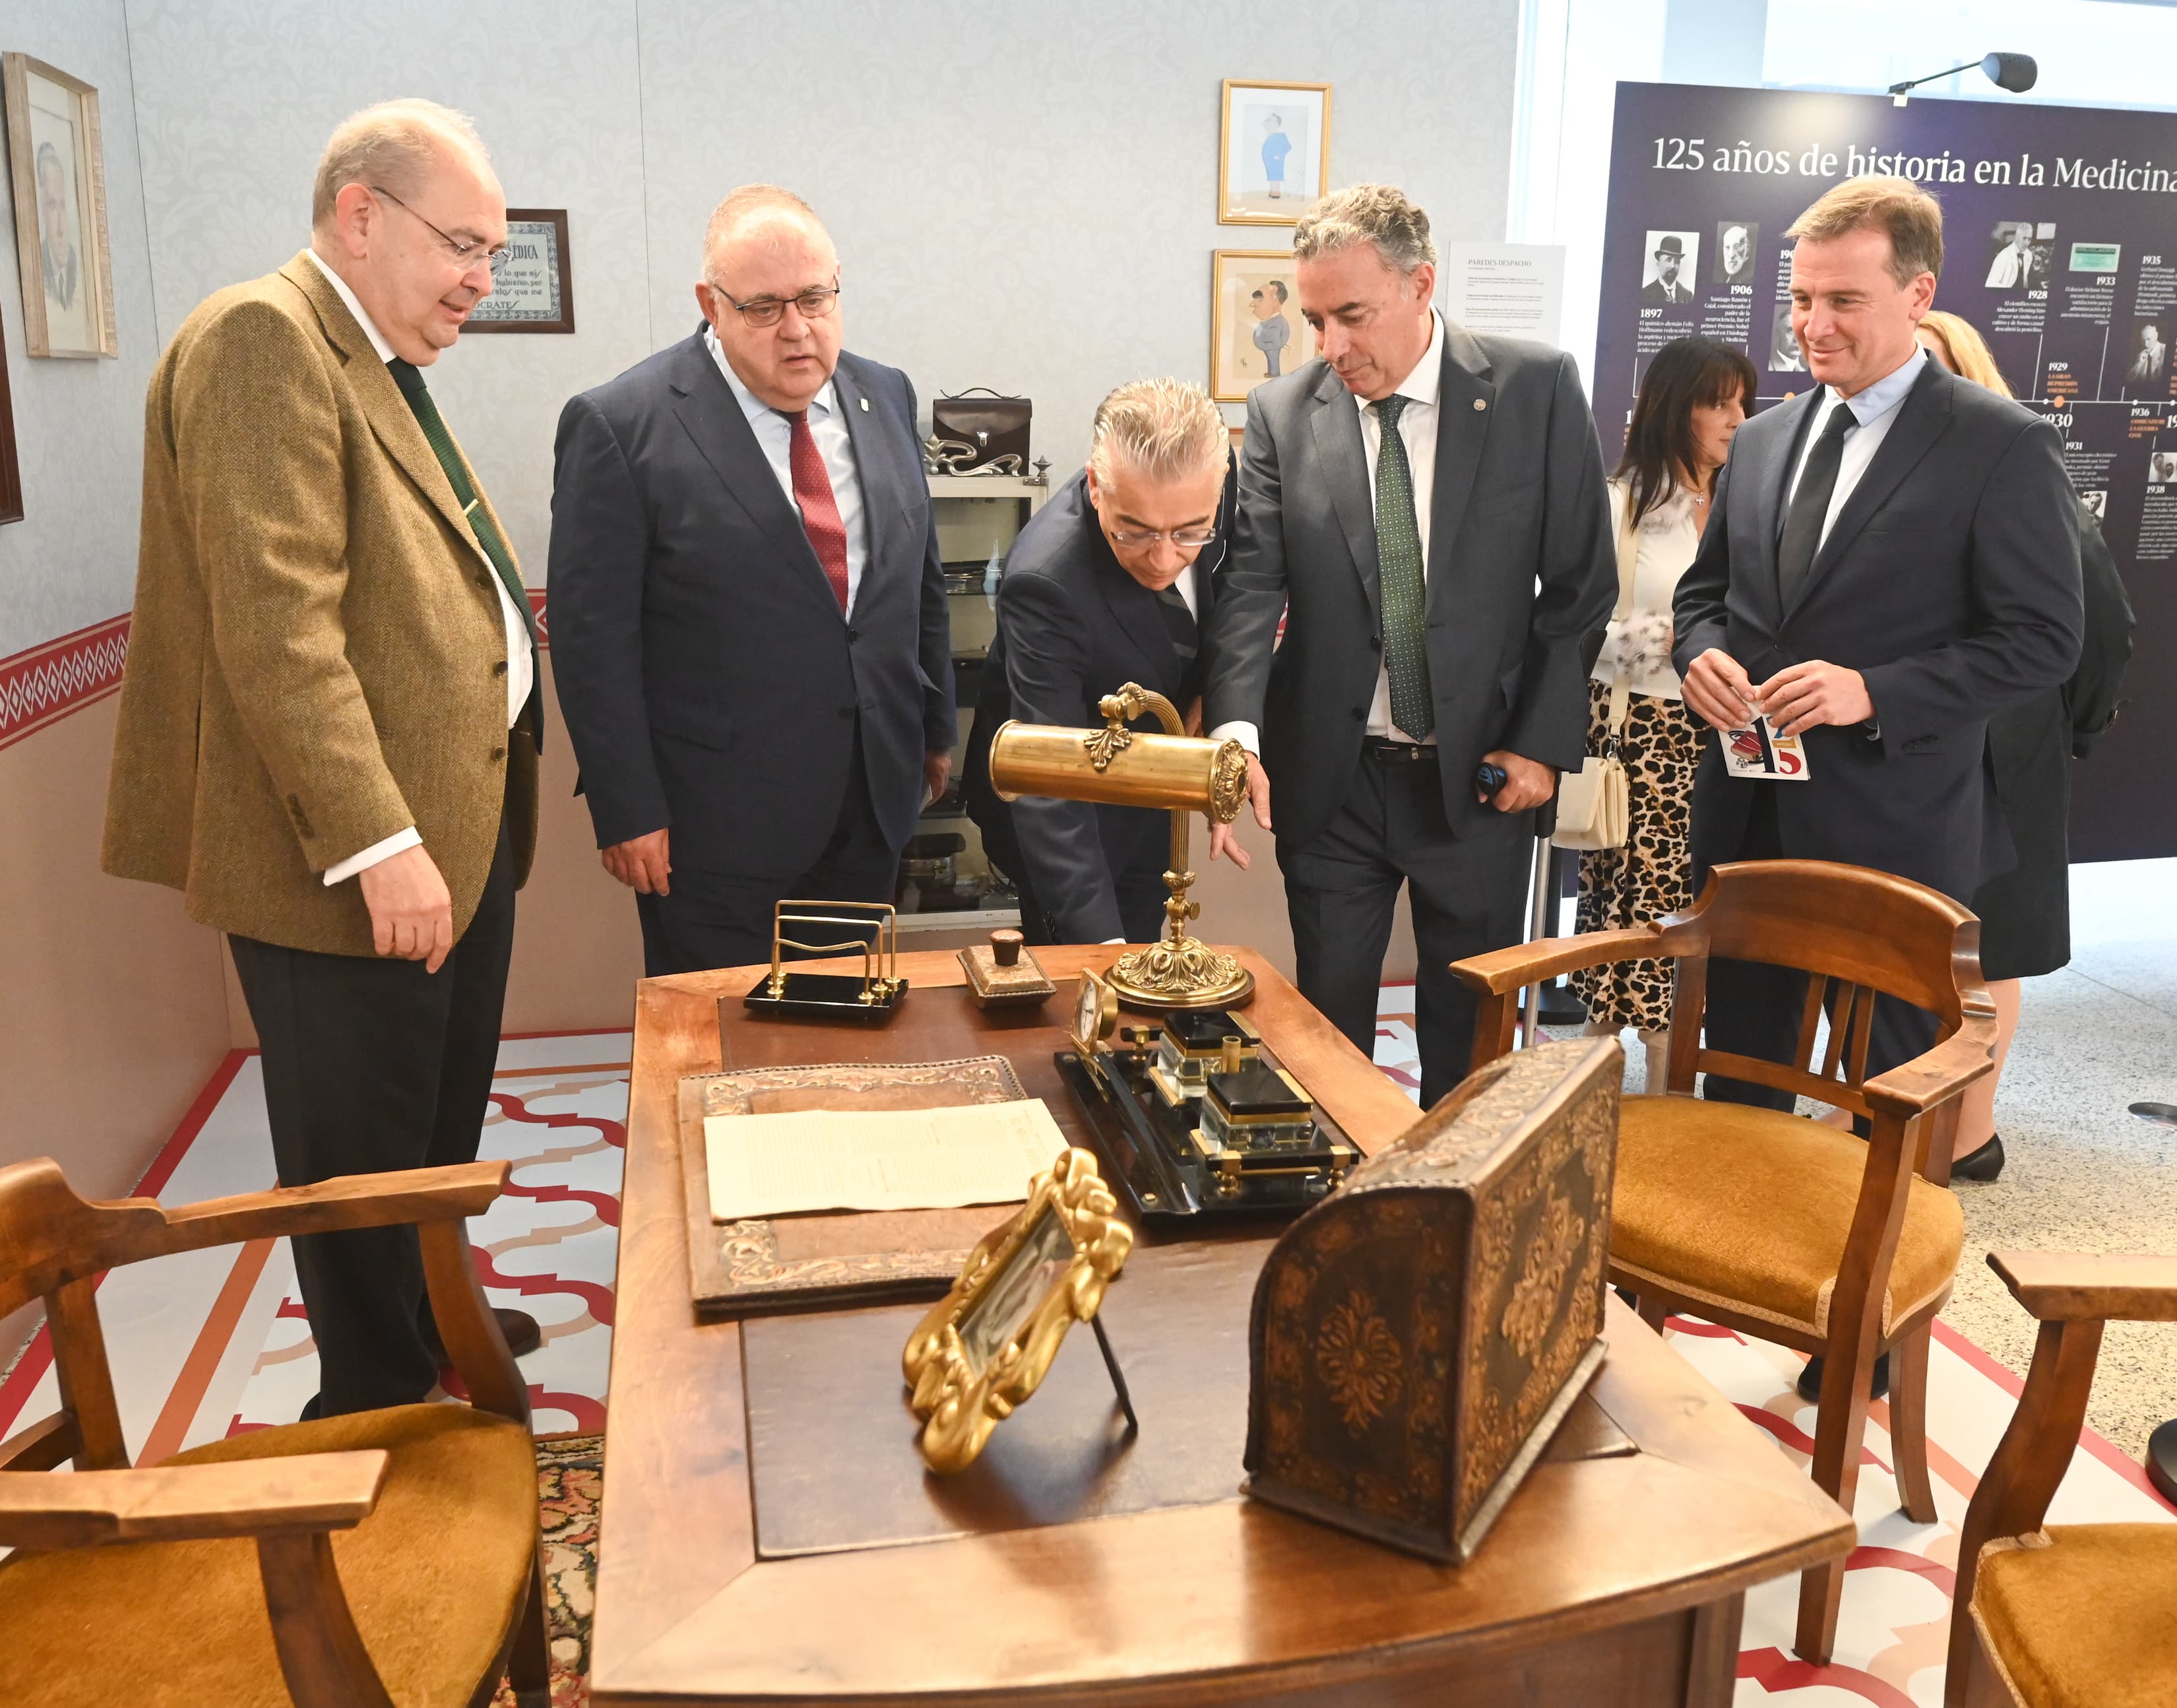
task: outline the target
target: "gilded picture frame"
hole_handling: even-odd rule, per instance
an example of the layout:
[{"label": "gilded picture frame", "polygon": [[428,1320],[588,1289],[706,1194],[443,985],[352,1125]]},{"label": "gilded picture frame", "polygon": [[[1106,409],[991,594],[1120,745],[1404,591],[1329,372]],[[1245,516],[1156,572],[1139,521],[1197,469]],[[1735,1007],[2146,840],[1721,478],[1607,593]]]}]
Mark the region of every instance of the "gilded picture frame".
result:
[{"label": "gilded picture frame", "polygon": [[1220,225],[1296,226],[1301,212],[1327,189],[1332,87],[1329,83],[1284,83],[1225,79],[1221,82],[1218,217]]},{"label": "gilded picture frame", "polygon": [[1293,259],[1289,250],[1213,250],[1210,377],[1212,398],[1221,402],[1243,402],[1254,386],[1295,371],[1318,354],[1317,334],[1301,314]]},{"label": "gilded picture frame", "polygon": [[940,1476],[957,1475],[975,1461],[1000,1422],[1038,1390],[1071,1326],[1093,1318],[1133,1245],[1133,1230],[1116,1218],[1116,1201],[1101,1180],[1094,1153],[1074,1147],[1033,1181],[1022,1209],[977,1244],[949,1292],[922,1319],[906,1344],[902,1362],[914,1415],[925,1422],[918,1445],[928,1468]]},{"label": "gilded picture frame", "polygon": [[4,106],[24,310],[26,352],[35,357],[113,357],[118,355],[99,100],[96,88],[25,53],[0,53],[0,98]]}]

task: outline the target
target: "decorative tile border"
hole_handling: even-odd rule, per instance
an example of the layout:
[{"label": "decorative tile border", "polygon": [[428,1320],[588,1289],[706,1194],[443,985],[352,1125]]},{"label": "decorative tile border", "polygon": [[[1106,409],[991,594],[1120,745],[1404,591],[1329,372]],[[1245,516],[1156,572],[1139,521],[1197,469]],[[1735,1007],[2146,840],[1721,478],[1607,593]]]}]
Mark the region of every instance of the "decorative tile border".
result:
[{"label": "decorative tile border", "polygon": [[[128,613],[0,660],[0,748],[3,748],[116,691],[120,686],[128,645],[133,614]],[[532,588],[527,594],[541,644],[549,650],[545,591]]]},{"label": "decorative tile border", "polygon": [[131,614],[123,614],[0,661],[0,747],[4,747],[119,689],[129,639]]}]

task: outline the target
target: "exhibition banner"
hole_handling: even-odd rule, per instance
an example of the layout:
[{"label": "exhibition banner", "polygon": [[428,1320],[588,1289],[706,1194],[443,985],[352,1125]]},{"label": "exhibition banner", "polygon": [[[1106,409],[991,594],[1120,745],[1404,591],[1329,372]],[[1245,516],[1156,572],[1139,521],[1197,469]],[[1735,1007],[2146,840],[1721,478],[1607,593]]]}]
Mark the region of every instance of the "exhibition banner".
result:
[{"label": "exhibition banner", "polygon": [[2062,432],[2066,469],[2101,522],[2140,620],[2120,719],[2073,776],[2072,858],[2085,860],[2177,855],[2177,682],[2166,665],[2166,637],[2177,630],[2177,395],[2173,395],[2172,338],[2177,336],[2177,124],[2169,114],[1973,101],[1919,99],[1901,108],[1887,98],[1621,82],[1618,90],[1593,393],[1607,458],[1616,460],[1645,363],[1668,341],[1695,333],[1745,348],[1760,372],[1762,407],[1786,400],[1810,384],[1790,325],[1788,226],[1822,193],[1846,177],[1876,172],[1911,177],[1939,198],[1945,217],[1945,263],[1934,303],[1977,327],[2016,394]]}]

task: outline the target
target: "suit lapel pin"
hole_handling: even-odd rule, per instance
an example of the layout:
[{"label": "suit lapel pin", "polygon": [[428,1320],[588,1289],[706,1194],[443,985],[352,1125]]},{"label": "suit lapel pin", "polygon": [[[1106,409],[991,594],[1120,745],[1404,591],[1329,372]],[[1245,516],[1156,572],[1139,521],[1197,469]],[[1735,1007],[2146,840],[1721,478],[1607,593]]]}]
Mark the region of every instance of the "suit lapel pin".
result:
[{"label": "suit lapel pin", "polygon": [[1476,412],[1484,411],[1487,407],[1486,400],[1480,398],[1476,398],[1473,401],[1472,407]]},{"label": "suit lapel pin", "polygon": [[867,398],[859,399],[859,407],[864,412],[868,412],[870,407]]}]

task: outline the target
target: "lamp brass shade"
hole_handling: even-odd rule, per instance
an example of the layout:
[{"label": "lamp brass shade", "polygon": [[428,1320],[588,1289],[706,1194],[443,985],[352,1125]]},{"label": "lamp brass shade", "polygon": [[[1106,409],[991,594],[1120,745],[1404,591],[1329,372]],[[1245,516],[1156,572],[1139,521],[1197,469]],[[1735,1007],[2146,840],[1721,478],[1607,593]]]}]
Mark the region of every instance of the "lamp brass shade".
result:
[{"label": "lamp brass shade", "polygon": [[[1248,757],[1240,743],[1186,737],[1177,712],[1165,697],[1131,682],[1099,703],[1107,723],[1099,729],[1007,722],[993,734],[988,762],[993,792],[1008,804],[1026,794],[1171,812],[1171,836],[1165,930],[1158,942],[1121,956],[1110,971],[1109,985],[1128,1007],[1146,1009],[1231,1007],[1252,996],[1253,976],[1233,958],[1194,939],[1186,929],[1200,909],[1186,893],[1195,880],[1187,857],[1189,816],[1199,810],[1218,823],[1231,823],[1246,798]],[[1165,728],[1163,734],[1132,731],[1127,720],[1151,712]]]},{"label": "lamp brass shade", "polygon": [[1245,798],[1246,754],[1239,743],[1108,728],[1093,729],[1007,722],[994,734],[988,756],[991,785],[999,799],[1010,803],[1023,795],[1058,797],[1121,806],[1206,812],[1215,822],[1231,822]]}]

